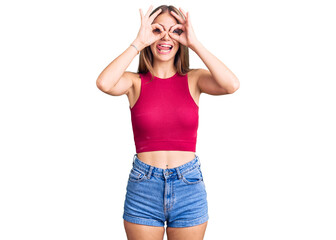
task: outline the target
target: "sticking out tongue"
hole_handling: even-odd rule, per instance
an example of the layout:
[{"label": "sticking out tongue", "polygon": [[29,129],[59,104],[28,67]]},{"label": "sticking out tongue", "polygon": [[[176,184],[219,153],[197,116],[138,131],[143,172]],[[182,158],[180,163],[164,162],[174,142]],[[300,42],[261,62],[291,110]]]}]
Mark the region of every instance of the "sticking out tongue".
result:
[{"label": "sticking out tongue", "polygon": [[166,47],[158,45],[158,48],[162,50],[170,50],[170,47]]}]

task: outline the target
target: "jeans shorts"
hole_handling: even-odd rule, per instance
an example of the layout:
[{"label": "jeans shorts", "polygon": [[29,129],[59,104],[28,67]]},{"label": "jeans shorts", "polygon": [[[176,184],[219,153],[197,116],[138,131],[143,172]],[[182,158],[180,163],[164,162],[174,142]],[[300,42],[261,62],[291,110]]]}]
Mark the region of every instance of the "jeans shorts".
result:
[{"label": "jeans shorts", "polygon": [[129,222],[144,225],[165,227],[165,222],[168,227],[189,227],[201,224],[205,222],[209,219],[208,210],[207,194],[201,169],[201,165],[197,153],[194,159],[187,163],[178,167],[165,169],[155,167],[147,164],[141,161],[136,154],[134,154],[132,168],[129,174],[124,205],[123,219]]}]

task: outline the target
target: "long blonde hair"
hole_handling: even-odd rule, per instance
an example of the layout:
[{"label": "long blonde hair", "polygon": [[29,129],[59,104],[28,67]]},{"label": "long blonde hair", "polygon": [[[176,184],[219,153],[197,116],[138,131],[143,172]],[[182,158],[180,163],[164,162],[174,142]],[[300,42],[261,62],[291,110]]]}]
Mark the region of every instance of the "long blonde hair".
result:
[{"label": "long blonde hair", "polygon": [[[189,52],[188,47],[184,46],[185,45],[180,44],[179,50],[176,53],[174,60],[174,64],[177,69],[177,71],[180,75],[184,75],[192,69],[189,69]],[[141,51],[139,55],[139,61],[138,72],[136,73],[147,73],[148,71],[152,74],[152,80],[154,75],[153,72],[153,54],[149,45],[143,49]],[[158,17],[161,14],[168,12],[173,11],[179,15],[182,19],[186,19],[184,17],[177,8],[171,5],[161,5],[155,9],[151,12],[150,16],[154,13],[159,9],[161,8],[163,10],[159,13]],[[175,18],[178,24],[180,24],[180,22]]]}]

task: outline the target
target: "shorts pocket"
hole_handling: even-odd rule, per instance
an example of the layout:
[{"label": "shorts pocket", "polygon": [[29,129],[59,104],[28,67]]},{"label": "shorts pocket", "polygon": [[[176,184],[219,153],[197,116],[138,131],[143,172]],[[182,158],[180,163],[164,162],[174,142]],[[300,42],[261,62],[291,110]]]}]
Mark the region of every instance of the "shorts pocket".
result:
[{"label": "shorts pocket", "polygon": [[181,174],[183,175],[182,179],[185,183],[190,185],[191,184],[195,184],[199,183],[203,181],[203,177],[202,172],[200,168],[200,165],[192,170],[186,173]]},{"label": "shorts pocket", "polygon": [[133,167],[130,172],[129,177],[129,179],[128,180],[132,182],[139,182],[143,181],[147,179],[147,177],[143,171],[137,168],[135,168]]}]

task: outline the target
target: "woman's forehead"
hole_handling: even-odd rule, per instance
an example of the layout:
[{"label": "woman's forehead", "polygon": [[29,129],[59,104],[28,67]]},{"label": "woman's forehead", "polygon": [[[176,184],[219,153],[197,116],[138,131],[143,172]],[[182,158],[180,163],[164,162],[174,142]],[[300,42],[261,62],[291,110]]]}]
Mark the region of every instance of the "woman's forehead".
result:
[{"label": "woman's forehead", "polygon": [[159,14],[161,15],[157,16],[153,22],[154,23],[158,23],[162,25],[166,28],[169,28],[174,25],[177,24],[177,20],[169,13],[165,13],[163,14]]}]

